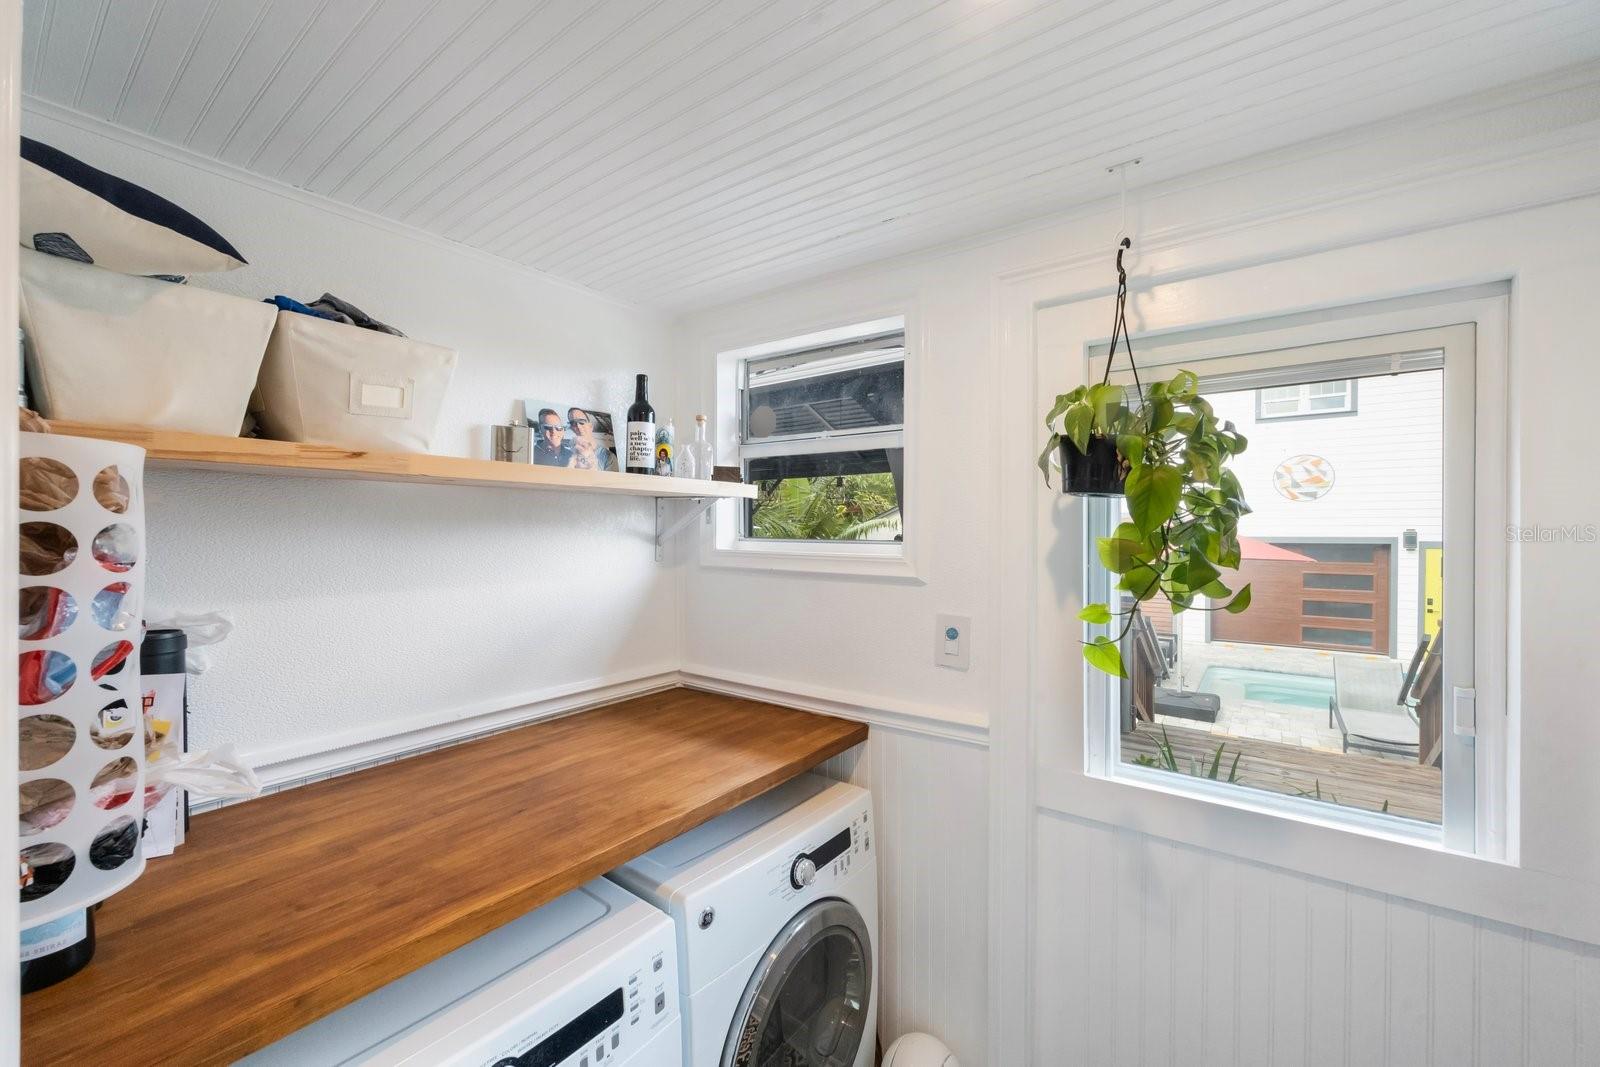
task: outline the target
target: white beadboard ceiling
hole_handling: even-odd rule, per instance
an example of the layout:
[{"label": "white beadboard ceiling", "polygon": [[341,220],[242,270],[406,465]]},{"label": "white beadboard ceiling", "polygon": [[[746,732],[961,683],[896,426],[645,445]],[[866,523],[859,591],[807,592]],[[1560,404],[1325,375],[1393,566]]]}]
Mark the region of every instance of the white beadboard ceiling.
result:
[{"label": "white beadboard ceiling", "polygon": [[1600,2],[1586,0],[727,0],[29,0],[25,5],[25,90],[29,95],[647,306],[689,309],[894,254],[996,230],[1115,194],[1106,166],[1141,155],[1135,186],[1220,164],[1600,56]]}]

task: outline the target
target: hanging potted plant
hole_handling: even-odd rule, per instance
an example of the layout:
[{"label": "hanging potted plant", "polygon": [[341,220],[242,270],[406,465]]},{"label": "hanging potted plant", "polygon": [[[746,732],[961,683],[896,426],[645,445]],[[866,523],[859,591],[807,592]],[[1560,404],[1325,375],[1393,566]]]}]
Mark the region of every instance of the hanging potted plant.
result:
[{"label": "hanging potted plant", "polygon": [[[1118,579],[1116,587],[1133,605],[1124,612],[1102,603],[1086,605],[1079,618],[1092,625],[1108,625],[1120,617],[1124,621],[1116,638],[1100,633],[1082,644],[1087,663],[1109,674],[1127,678],[1119,643],[1133,625],[1143,603],[1163,594],[1176,614],[1188,610],[1222,610],[1238,615],[1250,606],[1250,585],[1234,591],[1222,579],[1223,570],[1237,570],[1241,560],[1237,523],[1249,510],[1237,477],[1226,464],[1248,446],[1231,421],[1218,420],[1209,402],[1198,394],[1198,376],[1188,369],[1145,387],[1140,384],[1125,321],[1126,275],[1121,256],[1130,243],[1124,238],[1117,251],[1118,289],[1111,347],[1102,381],[1058,396],[1044,421],[1051,435],[1038,463],[1048,485],[1052,466],[1058,461],[1063,473],[1063,491],[1076,496],[1125,496],[1128,519],[1096,542],[1100,560]],[[1134,396],[1108,379],[1119,340],[1125,348],[1134,379]],[[1212,606],[1195,608],[1201,596]]]}]

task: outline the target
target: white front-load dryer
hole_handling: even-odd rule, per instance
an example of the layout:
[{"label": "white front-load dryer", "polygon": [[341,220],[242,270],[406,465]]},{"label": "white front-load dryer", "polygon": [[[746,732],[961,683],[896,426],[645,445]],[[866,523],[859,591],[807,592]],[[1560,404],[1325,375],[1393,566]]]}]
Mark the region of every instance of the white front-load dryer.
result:
[{"label": "white front-load dryer", "polygon": [[693,1067],[871,1067],[875,1059],[878,956],[876,853],[869,792],[854,786],[807,774],[774,789],[619,868],[610,878],[671,914],[677,930],[685,1061]]},{"label": "white front-load dryer", "polygon": [[683,1067],[679,1019],[675,935],[666,915],[605,879],[596,879],[325,1017],[242,1061],[246,1067],[603,1067]]}]

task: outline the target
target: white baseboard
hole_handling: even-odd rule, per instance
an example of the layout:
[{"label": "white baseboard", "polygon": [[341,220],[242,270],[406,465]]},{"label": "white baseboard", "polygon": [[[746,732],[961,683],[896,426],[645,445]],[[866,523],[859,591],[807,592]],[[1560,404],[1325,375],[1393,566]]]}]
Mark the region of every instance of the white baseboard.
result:
[{"label": "white baseboard", "polygon": [[[416,717],[397,724],[370,725],[317,740],[250,751],[243,754],[262,782],[263,795],[419,754],[513,728],[680,686],[817,712],[874,726],[987,748],[989,727],[983,717],[951,709],[889,701],[860,694],[798,686],[779,680],[698,666],[589,680],[521,695],[508,702],[503,698]],[[194,796],[191,810],[197,813],[229,803]]]},{"label": "white baseboard", "polygon": [[243,758],[255,768],[265,789],[276,789],[415,754],[509,728],[525,725],[609,703],[678,686],[678,672],[668,669],[642,674],[594,679],[519,695],[511,700],[483,702],[380,726],[369,726],[316,740],[244,753]]},{"label": "white baseboard", "polygon": [[864,694],[799,685],[787,681],[697,665],[687,665],[678,672],[681,686],[776,704],[867,723],[873,726],[913,733],[984,747],[988,745],[988,723],[985,717],[960,710],[884,699]]}]

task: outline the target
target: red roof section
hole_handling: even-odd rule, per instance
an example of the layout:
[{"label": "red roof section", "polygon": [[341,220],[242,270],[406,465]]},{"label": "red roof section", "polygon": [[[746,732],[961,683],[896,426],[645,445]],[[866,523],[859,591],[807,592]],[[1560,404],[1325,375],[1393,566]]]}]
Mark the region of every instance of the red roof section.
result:
[{"label": "red roof section", "polygon": [[1252,560],[1298,562],[1314,562],[1313,558],[1259,539],[1244,537],[1239,537],[1241,558]]}]

